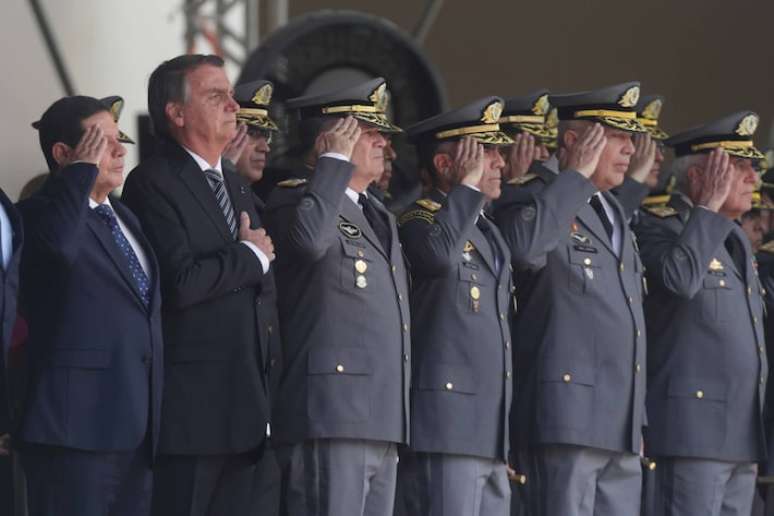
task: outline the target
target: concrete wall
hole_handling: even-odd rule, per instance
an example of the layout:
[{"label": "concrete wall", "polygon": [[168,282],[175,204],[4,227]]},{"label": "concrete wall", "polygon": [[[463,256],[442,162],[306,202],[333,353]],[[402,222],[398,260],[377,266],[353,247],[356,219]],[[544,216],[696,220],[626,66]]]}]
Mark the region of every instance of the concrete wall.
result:
[{"label": "concrete wall", "polygon": [[[642,81],[644,90],[667,95],[663,125],[674,131],[738,109],[754,109],[762,115],[759,143],[766,144],[774,111],[770,98],[774,83],[774,46],[768,41],[774,13],[774,3],[757,0],[652,0],[636,2],[625,0],[547,0],[527,2],[515,0],[447,0],[424,46],[446,80],[451,105],[489,94],[519,95],[543,86],[556,91],[571,91],[636,79]],[[148,74],[162,59],[184,52],[183,19],[178,10],[183,0],[44,0],[78,92],[98,96],[121,94],[126,100],[123,129],[136,135],[135,116],[146,109],[145,90]],[[0,186],[14,198],[27,180],[46,167],[30,125],[51,102],[63,94],[50,63],[26,0],[4,0],[0,6],[0,43],[4,49],[5,65],[0,83],[0,159],[3,167]],[[355,9],[386,17],[407,30],[414,28],[423,9],[421,0],[290,0],[291,16],[322,8]],[[127,170],[136,162],[133,151],[127,159]]]}]

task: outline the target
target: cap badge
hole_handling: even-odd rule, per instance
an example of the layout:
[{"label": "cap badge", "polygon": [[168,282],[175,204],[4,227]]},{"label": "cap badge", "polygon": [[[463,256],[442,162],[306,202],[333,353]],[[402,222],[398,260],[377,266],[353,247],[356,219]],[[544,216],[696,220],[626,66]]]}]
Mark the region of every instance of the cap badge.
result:
[{"label": "cap badge", "polygon": [[744,117],[738,125],[735,131],[738,135],[743,136],[752,136],[755,132],[757,128],[759,119],[757,115],[751,114]]},{"label": "cap badge", "polygon": [[645,106],[642,112],[642,116],[647,119],[654,120],[658,120],[661,112],[663,103],[661,99],[655,99]]},{"label": "cap badge", "polygon": [[633,86],[627,90],[619,100],[618,103],[621,107],[630,108],[635,106],[639,100],[640,92],[639,86]]},{"label": "cap badge", "polygon": [[369,98],[374,104],[375,108],[379,111],[384,112],[386,109],[388,101],[387,97],[386,84],[387,83],[383,82],[373,91]]},{"label": "cap badge", "polygon": [[252,99],[252,103],[259,105],[269,105],[273,91],[272,85],[266,84],[258,89],[255,93]]},{"label": "cap badge", "polygon": [[488,105],[484,111],[481,121],[487,124],[495,124],[499,121],[503,106],[500,101],[495,101]]},{"label": "cap badge", "polygon": [[545,115],[549,111],[550,107],[547,93],[539,97],[535,102],[532,108],[532,112],[536,115]]}]

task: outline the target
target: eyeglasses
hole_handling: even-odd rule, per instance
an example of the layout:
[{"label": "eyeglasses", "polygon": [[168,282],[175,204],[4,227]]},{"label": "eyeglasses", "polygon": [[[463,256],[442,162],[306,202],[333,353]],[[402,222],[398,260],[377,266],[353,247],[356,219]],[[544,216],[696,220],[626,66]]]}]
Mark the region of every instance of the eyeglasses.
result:
[{"label": "eyeglasses", "polygon": [[254,138],[264,138],[267,144],[271,143],[273,135],[273,131],[266,129],[258,127],[253,126],[249,126],[247,130],[248,135]]}]

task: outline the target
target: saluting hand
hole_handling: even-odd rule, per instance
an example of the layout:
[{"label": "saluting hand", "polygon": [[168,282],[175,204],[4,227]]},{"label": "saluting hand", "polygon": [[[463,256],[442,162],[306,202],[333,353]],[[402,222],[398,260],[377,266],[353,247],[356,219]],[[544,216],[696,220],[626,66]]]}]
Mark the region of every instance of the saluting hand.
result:
[{"label": "saluting hand", "polygon": [[644,183],[653,167],[656,156],[657,142],[647,133],[639,133],[634,136],[634,145],[635,151],[631,157],[627,173],[631,178],[640,183]]},{"label": "saluting hand", "polygon": [[267,257],[271,263],[275,258],[273,241],[262,227],[254,230],[250,226],[250,216],[244,211],[240,213],[239,240],[242,240],[250,242],[257,246]]},{"label": "saluting hand", "polygon": [[107,139],[101,127],[95,125],[86,129],[86,130],[70,156],[68,163],[77,162],[83,162],[98,165],[102,158],[107,147]]},{"label": "saluting hand", "polygon": [[350,116],[346,118],[337,120],[334,126],[330,129],[321,133],[317,138],[315,145],[318,157],[325,153],[337,153],[345,156],[349,159],[360,136],[361,132],[358,122],[354,117]]},{"label": "saluting hand", "polygon": [[705,207],[714,212],[718,212],[724,203],[730,191],[733,166],[731,165],[728,153],[722,148],[717,148],[710,153],[705,167],[700,179],[700,186],[697,204]]},{"label": "saluting hand", "polygon": [[594,125],[585,130],[574,144],[562,156],[565,166],[564,168],[575,170],[588,179],[594,174],[603,150],[607,142],[604,132],[604,128],[599,123],[595,123]]},{"label": "saluting hand", "polygon": [[538,156],[538,151],[534,136],[525,132],[517,134],[514,140],[514,144],[510,146],[507,163],[503,171],[503,179],[507,181],[524,176],[527,172],[532,163]]},{"label": "saluting hand", "polygon": [[245,149],[248,142],[247,131],[247,125],[243,123],[239,124],[235,135],[222,152],[222,157],[231,161],[231,163],[236,164]]},{"label": "saluting hand", "polygon": [[455,185],[459,183],[478,188],[480,182],[483,175],[484,167],[484,155],[483,146],[471,137],[467,136],[458,143],[451,169],[451,178]]}]

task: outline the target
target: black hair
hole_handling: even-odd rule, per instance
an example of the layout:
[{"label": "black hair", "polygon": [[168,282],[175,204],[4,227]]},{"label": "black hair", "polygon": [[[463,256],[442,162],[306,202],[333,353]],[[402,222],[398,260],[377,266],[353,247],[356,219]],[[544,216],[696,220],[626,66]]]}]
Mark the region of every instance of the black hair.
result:
[{"label": "black hair", "polygon": [[77,145],[85,130],[81,122],[97,113],[103,112],[110,112],[109,107],[96,98],[85,96],[73,96],[62,98],[53,103],[44,113],[37,125],[39,136],[40,145],[50,171],[53,172],[59,169],[59,165],[54,158],[52,150],[55,143],[61,142],[73,148]]},{"label": "black hair", "polygon": [[193,54],[179,56],[162,63],[154,70],[149,79],[148,88],[148,108],[152,124],[152,131],[157,137],[169,139],[170,135],[166,113],[166,105],[170,102],[184,102],[186,93],[186,74],[202,65],[208,65],[222,68],[224,64],[223,58],[213,55]]}]

